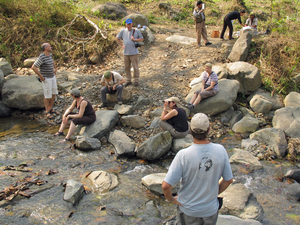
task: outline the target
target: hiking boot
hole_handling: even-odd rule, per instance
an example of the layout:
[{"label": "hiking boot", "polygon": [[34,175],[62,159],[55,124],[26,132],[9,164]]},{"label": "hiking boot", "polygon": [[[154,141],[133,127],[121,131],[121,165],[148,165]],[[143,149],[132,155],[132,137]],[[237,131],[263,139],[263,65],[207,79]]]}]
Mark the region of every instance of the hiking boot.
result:
[{"label": "hiking boot", "polygon": [[126,87],[132,83],[130,81],[126,81],[128,82],[125,82],[124,86]]},{"label": "hiking boot", "polygon": [[102,108],[109,106],[106,104],[108,103],[101,103],[99,107]]},{"label": "hiking boot", "polygon": [[213,44],[210,42],[208,42],[204,44],[207,46]]},{"label": "hiking boot", "polygon": [[118,100],[118,104],[121,105],[122,105],[122,101],[120,100]]},{"label": "hiking boot", "polygon": [[223,38],[219,38],[223,41],[226,39]]},{"label": "hiking boot", "polygon": [[198,44],[198,47],[201,47],[201,44]]},{"label": "hiking boot", "polygon": [[229,38],[229,40],[233,40],[237,38],[230,37],[232,38]]}]

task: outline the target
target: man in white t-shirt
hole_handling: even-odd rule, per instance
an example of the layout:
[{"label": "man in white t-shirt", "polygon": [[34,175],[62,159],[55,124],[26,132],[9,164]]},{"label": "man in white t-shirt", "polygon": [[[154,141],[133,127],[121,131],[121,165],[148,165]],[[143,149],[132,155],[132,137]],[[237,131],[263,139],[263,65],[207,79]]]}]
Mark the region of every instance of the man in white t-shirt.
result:
[{"label": "man in white t-shirt", "polygon": [[107,93],[112,94],[118,93],[117,94],[118,104],[122,105],[122,99],[123,83],[125,83],[125,79],[118,73],[113,71],[106,71],[102,77],[100,83],[104,86],[101,90],[102,104],[100,107],[107,107],[107,103],[106,96]]},{"label": "man in white t-shirt", "polygon": [[[209,225],[214,225],[217,223],[219,203],[217,199],[218,194],[222,193],[233,182],[233,177],[227,153],[225,149],[222,145],[212,143],[206,139],[209,131],[209,119],[204,113],[197,113],[192,119],[190,129],[192,135],[194,139],[194,143],[189,147],[179,151],[173,160],[166,176],[162,184],[162,188],[167,201],[172,203],[178,205],[177,212],[177,224],[186,225],[198,225],[202,224]],[[172,186],[176,184],[180,182],[180,189],[176,197],[172,197]]]}]

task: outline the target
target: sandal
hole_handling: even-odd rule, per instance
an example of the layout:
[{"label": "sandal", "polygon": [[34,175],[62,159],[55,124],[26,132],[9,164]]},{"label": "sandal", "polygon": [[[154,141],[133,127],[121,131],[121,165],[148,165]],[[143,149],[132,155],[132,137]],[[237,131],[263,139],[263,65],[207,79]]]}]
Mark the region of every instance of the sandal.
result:
[{"label": "sandal", "polygon": [[59,132],[59,131],[55,133],[54,136],[63,136],[65,134],[63,132]]},{"label": "sandal", "polygon": [[65,138],[61,141],[60,142],[60,143],[64,143],[70,140],[70,139]]},{"label": "sandal", "polygon": [[55,111],[52,109],[47,113],[59,115],[59,112]]},{"label": "sandal", "polygon": [[54,116],[49,112],[46,113],[46,118],[51,119],[53,119]]}]

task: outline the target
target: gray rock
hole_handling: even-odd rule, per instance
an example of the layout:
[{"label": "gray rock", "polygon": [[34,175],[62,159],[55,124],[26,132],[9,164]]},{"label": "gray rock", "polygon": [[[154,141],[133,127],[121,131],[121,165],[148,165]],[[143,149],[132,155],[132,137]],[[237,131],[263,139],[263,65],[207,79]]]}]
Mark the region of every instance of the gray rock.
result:
[{"label": "gray rock", "polygon": [[157,159],[165,154],[170,150],[172,143],[172,138],[170,132],[166,131],[151,137],[140,145],[136,150],[137,157],[147,160],[153,160]]},{"label": "gray rock", "polygon": [[155,108],[154,110],[149,113],[149,115],[151,118],[156,117],[160,117],[162,113],[163,109],[164,108],[158,107],[160,108]]},{"label": "gray rock", "polygon": [[299,107],[300,105],[300,94],[296,92],[291,92],[285,97],[284,102],[285,107]]},{"label": "gray rock", "polygon": [[239,133],[251,133],[256,131],[259,127],[259,120],[258,120],[255,118],[248,116],[246,116],[241,119],[241,120],[234,124],[234,126],[232,128],[233,131]]},{"label": "gray rock", "polygon": [[293,179],[299,183],[300,183],[300,169],[292,169],[294,170],[290,170],[286,173],[285,177],[288,178]]},{"label": "gray rock", "polygon": [[39,109],[44,108],[44,97],[42,85],[36,78],[35,76],[30,76],[26,77],[19,77],[15,79],[11,79],[3,84],[2,93],[2,97],[3,103],[9,107],[14,108],[26,110],[29,109]]},{"label": "gray rock", "polygon": [[32,68],[31,67],[38,58],[39,57],[33,57],[31,58],[25,59],[23,63],[24,67],[28,68]]},{"label": "gray rock", "polygon": [[119,115],[117,111],[111,110],[99,110],[101,111],[96,111],[96,121],[93,123],[83,128],[79,135],[82,135],[88,137],[95,138],[99,139],[106,135],[117,122],[119,119]]},{"label": "gray rock", "polygon": [[243,118],[243,115],[241,111],[234,111],[234,112],[230,121],[230,126],[231,128],[238,122]]},{"label": "gray rock", "polygon": [[234,154],[231,156],[229,160],[231,164],[246,164],[249,171],[257,170],[258,169],[262,169],[263,167],[256,157],[255,157],[250,153],[246,151],[236,148],[234,150]]},{"label": "gray rock", "polygon": [[300,184],[298,183],[294,183],[290,185],[286,188],[287,190],[287,195],[288,199],[295,201],[300,201]]},{"label": "gray rock", "polygon": [[223,56],[223,57],[227,58],[227,57],[230,53],[232,49],[233,45],[232,43],[223,43],[221,46],[221,53]]},{"label": "gray rock", "polygon": [[256,95],[251,99],[250,103],[250,107],[256,112],[259,113],[263,113],[265,114],[269,112],[272,108],[272,102],[269,101],[263,97],[258,95]]},{"label": "gray rock", "polygon": [[96,150],[100,149],[101,145],[101,143],[98,139],[94,138],[90,138],[83,136],[77,136],[76,139],[75,144],[76,148],[77,148],[84,151],[87,150]]},{"label": "gray rock", "polygon": [[67,76],[67,80],[70,81],[78,81],[81,76],[81,74],[73,72],[69,72],[65,75]]},{"label": "gray rock", "polygon": [[114,131],[110,133],[108,141],[112,144],[113,144],[116,150],[117,155],[134,155],[135,153],[135,143],[123,132],[119,130],[114,130]]},{"label": "gray rock", "polygon": [[[155,174],[150,174],[143,177],[141,181],[143,185],[153,192],[157,194],[162,195],[163,193],[162,187],[162,183],[166,175],[166,173],[153,173]],[[176,186],[172,186],[172,193],[176,194],[177,190]]]},{"label": "gray rock", "polygon": [[261,96],[265,99],[266,99],[272,103],[272,110],[275,110],[284,107],[283,102],[282,104],[282,99],[280,95],[275,93],[272,97],[271,94],[271,93],[263,89],[259,88],[248,97],[247,100],[250,102],[253,97],[257,95],[260,96]]},{"label": "gray rock", "polygon": [[193,139],[193,138],[191,134],[186,134],[188,135],[184,138],[176,139],[174,138],[172,142],[172,150],[175,154],[176,153],[182,149],[186,148],[192,145],[194,140]]},{"label": "gray rock", "polygon": [[1,57],[0,60],[0,62],[8,62],[5,58]]},{"label": "gray rock", "polygon": [[[23,76],[19,76],[16,74],[11,74],[9,75],[8,75],[4,78],[7,82],[8,81],[15,78],[20,78]],[[36,78],[37,78],[37,77],[36,76]]]},{"label": "gray rock", "polygon": [[223,207],[218,211],[222,214],[229,214],[244,219],[252,219],[260,221],[262,221],[262,220],[264,216],[264,212],[262,206],[258,203],[256,199],[253,195],[243,184],[239,183],[235,184],[233,184],[228,187],[224,192],[218,196],[223,197]]},{"label": "gray rock", "polygon": [[238,109],[242,112],[243,116],[247,116],[248,115],[254,117],[255,117],[255,113],[251,110],[245,107],[241,107]]},{"label": "gray rock", "polygon": [[[215,115],[227,110],[232,106],[237,96],[237,92],[238,92],[240,86],[238,81],[234,80],[223,79],[219,81],[219,89],[218,93],[214,96],[203,100],[194,108],[193,113],[197,113],[201,112],[206,114]],[[191,99],[195,91],[201,89],[201,84],[200,84],[193,87],[188,95],[185,99],[186,103],[190,102]]]},{"label": "gray rock", "polygon": [[226,68],[226,63],[224,66],[224,64],[222,65],[215,65],[212,67],[212,71],[214,71],[218,76],[218,78],[219,80],[225,78],[223,79],[227,78],[228,74],[228,72]]},{"label": "gray rock", "polygon": [[[149,225],[150,224],[157,224],[157,223],[159,220],[160,217],[161,219],[161,215],[160,212],[157,207],[154,203],[153,201],[149,201],[146,203],[146,207],[143,214],[144,214],[143,216],[144,218],[148,218]],[[158,220],[157,222],[152,220],[155,220],[155,217],[158,217]],[[151,218],[149,221],[149,217]]]},{"label": "gray rock", "polygon": [[241,147],[247,150],[248,148],[254,146],[258,144],[258,141],[253,139],[254,140],[250,139],[243,139],[241,145]]},{"label": "gray rock", "polygon": [[299,84],[300,86],[300,73],[298,73],[292,78],[298,87]]},{"label": "gray rock", "polygon": [[283,131],[279,129],[275,128],[264,128],[250,135],[250,139],[255,140],[259,141],[258,142],[268,146],[279,156],[284,157],[286,153],[287,145],[287,143],[285,135]]},{"label": "gray rock", "polygon": [[67,81],[69,82],[65,82],[58,84],[58,88],[64,93],[68,93],[74,86],[75,82],[73,81]]},{"label": "gray rock", "polygon": [[132,19],[133,23],[133,26],[137,26],[139,24],[142,26],[149,26],[149,22],[147,18],[143,15],[141,14],[133,13],[131,14],[130,14],[123,18],[122,21],[126,21],[128,18]]},{"label": "gray rock", "polygon": [[145,122],[146,122],[144,118],[140,116],[136,115],[130,115],[126,116],[122,116],[120,120],[122,124],[133,128],[141,128],[145,126]]},{"label": "gray rock", "polygon": [[174,43],[191,45],[196,43],[197,42],[196,38],[192,38],[184,36],[176,35],[171,35],[173,36],[168,36],[170,37],[166,38],[166,42],[167,41]]},{"label": "gray rock", "polygon": [[11,108],[7,107],[1,100],[0,103],[0,117],[6,117],[11,115],[11,110],[12,112]]},{"label": "gray rock", "polygon": [[246,61],[248,54],[252,37],[252,36],[249,32],[242,34],[237,40],[233,46],[233,47],[228,57],[229,60],[234,62],[241,61]]},{"label": "gray rock", "polygon": [[71,202],[74,206],[74,204],[78,203],[82,196],[84,192],[84,189],[83,184],[80,183],[80,182],[72,180],[69,180],[68,179],[67,184],[63,199],[66,201]]},{"label": "gray rock", "polygon": [[228,215],[218,215],[217,225],[249,225],[260,225],[262,224],[258,221],[250,219],[246,219],[244,220],[234,216]]},{"label": "gray rock", "polygon": [[150,104],[150,100],[149,99],[142,96],[139,96],[139,97],[135,106],[137,108],[141,108],[142,107]]},{"label": "gray rock", "polygon": [[94,172],[90,173],[87,177],[92,183],[98,191],[102,192],[111,190],[118,186],[119,182],[116,175],[109,173],[108,173],[105,171],[92,171]]},{"label": "gray rock", "polygon": [[0,62],[0,68],[3,72],[4,73],[4,77],[10,74],[14,74],[14,73],[11,66],[8,62]]},{"label": "gray rock", "polygon": [[145,29],[142,29],[140,30],[144,39],[144,42],[147,43],[153,43],[155,41],[155,37],[151,31],[147,26]]},{"label": "gray rock", "polygon": [[6,80],[5,78],[4,80],[4,74],[2,70],[0,68],[0,94],[1,96],[1,92],[3,84]]},{"label": "gray rock", "polygon": [[272,122],[274,128],[278,128],[282,130],[286,133],[286,135],[291,137],[294,138],[300,138],[300,134],[299,130],[300,124],[300,107],[287,107],[276,110]]},{"label": "gray rock", "polygon": [[131,105],[127,105],[123,104],[121,105],[117,104],[114,106],[114,110],[119,111],[117,112],[121,115],[131,115],[134,111],[133,107]]},{"label": "gray rock", "polygon": [[100,16],[98,17],[103,17],[108,19],[115,20],[120,19],[127,15],[126,8],[123,4],[119,3],[111,2],[107,2],[109,3],[99,5],[94,7],[91,11],[96,15]]},{"label": "gray rock", "polygon": [[159,127],[160,117],[154,117],[154,118],[151,123],[149,127],[150,128],[152,128]]},{"label": "gray rock", "polygon": [[222,113],[220,121],[223,123],[228,123],[232,117],[232,116],[234,112],[234,108],[232,107],[231,106],[228,110],[223,113]]},{"label": "gray rock", "polygon": [[[131,93],[128,89],[124,88],[123,87],[122,96],[122,101],[125,102],[126,102],[130,101],[131,97]],[[107,94],[107,101],[110,102],[117,102],[118,98],[117,100],[117,93],[113,94],[108,94],[107,92],[106,96]]]},{"label": "gray rock", "polygon": [[250,94],[258,89],[261,85],[261,75],[259,69],[255,66],[249,63],[245,62],[234,62],[236,63],[231,63],[227,64],[228,75],[227,79],[234,79],[239,81],[240,83],[240,87],[239,91],[243,94]]}]

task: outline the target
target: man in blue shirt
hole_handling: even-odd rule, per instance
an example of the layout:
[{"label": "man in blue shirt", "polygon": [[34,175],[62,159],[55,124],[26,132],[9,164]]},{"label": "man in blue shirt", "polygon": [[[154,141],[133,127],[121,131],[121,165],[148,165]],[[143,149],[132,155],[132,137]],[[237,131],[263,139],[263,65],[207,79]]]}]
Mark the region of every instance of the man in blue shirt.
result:
[{"label": "man in blue shirt", "polygon": [[[162,184],[162,188],[167,201],[172,203],[178,205],[177,212],[177,222],[182,225],[192,225],[197,224],[214,225],[217,223],[219,203],[217,199],[218,194],[222,193],[233,182],[233,177],[227,153],[225,149],[222,145],[212,143],[206,139],[209,131],[209,121],[207,116],[202,113],[197,113],[192,119],[190,128],[194,141],[193,145],[185,149],[180,150],[175,157]],[[180,189],[176,197],[172,197],[172,186],[176,184],[180,182]]]}]

